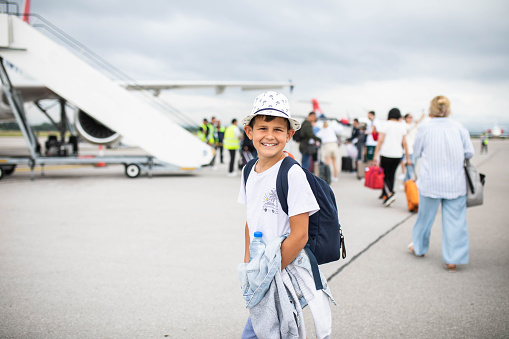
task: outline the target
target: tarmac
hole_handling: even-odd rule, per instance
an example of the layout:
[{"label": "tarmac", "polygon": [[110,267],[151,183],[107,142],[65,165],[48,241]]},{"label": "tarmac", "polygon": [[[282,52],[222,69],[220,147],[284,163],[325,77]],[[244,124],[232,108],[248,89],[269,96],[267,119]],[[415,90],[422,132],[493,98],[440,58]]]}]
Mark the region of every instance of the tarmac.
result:
[{"label": "tarmac", "polygon": [[[43,177],[38,172],[32,182],[29,171],[21,168],[0,182],[0,338],[239,338],[248,315],[241,293],[235,267],[243,260],[245,207],[236,202],[241,178],[226,177],[228,157],[225,153],[225,164],[219,164],[217,170],[205,168],[192,175],[160,175],[130,179],[124,176],[122,165],[97,168],[88,166],[47,168]],[[340,172],[339,181],[331,184],[336,196],[347,249],[347,259],[322,266],[338,306],[332,306],[332,338],[509,338],[509,223],[504,215],[509,201],[509,141],[490,139],[489,155],[479,155],[479,140],[473,140],[477,152],[472,161],[486,177],[484,205],[467,209],[470,238],[470,263],[459,267],[456,273],[449,273],[441,265],[441,214],[436,217],[429,251],[422,259],[411,255],[407,249],[416,215],[408,212],[404,191],[397,190],[395,203],[387,208],[383,207],[378,191],[370,190],[352,173]],[[315,338],[310,312],[306,310],[308,338]]]}]

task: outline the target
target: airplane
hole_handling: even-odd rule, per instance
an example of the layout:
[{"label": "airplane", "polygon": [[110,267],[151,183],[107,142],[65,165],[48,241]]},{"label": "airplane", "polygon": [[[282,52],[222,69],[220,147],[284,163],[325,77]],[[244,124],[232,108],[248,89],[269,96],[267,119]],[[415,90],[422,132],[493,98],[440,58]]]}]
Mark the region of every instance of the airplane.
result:
[{"label": "airplane", "polygon": [[502,137],[504,130],[497,125],[496,125],[489,129],[488,128],[488,133],[489,133],[491,137]]},{"label": "airplane", "polygon": [[[207,165],[213,157],[214,150],[181,126],[197,125],[170,104],[158,98],[160,91],[178,88],[215,88],[218,94],[228,87],[239,87],[243,90],[278,89],[288,87],[293,90],[293,81],[267,82],[241,81],[180,81],[138,82],[131,79],[84,46],[38,15],[29,12],[29,1],[25,1],[23,14],[19,14],[16,3],[6,3],[5,8],[0,9],[0,24],[7,29],[0,30],[0,69],[2,84],[0,91],[0,121],[17,121],[29,146],[32,160],[43,155],[23,109],[25,103],[33,103],[55,126],[60,133],[60,143],[64,145],[66,132],[70,132],[75,139],[79,136],[91,143],[101,145],[116,144],[124,136],[162,162],[172,164],[180,168],[195,168]],[[60,121],[55,123],[42,103],[50,99],[60,105]],[[8,73],[19,71],[35,79],[39,83],[12,83]],[[69,108],[75,112],[74,126],[70,123]],[[38,25],[30,25],[30,17],[37,17]],[[34,26],[44,26],[44,34]],[[16,6],[15,10],[10,10],[9,5]],[[49,33],[55,34],[50,38]]]}]

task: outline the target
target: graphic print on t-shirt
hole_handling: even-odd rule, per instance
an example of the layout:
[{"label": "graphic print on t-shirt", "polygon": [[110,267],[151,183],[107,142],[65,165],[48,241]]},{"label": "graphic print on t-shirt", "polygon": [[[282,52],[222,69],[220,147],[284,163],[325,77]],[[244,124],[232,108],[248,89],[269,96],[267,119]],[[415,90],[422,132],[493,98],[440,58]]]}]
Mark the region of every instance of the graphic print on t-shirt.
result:
[{"label": "graphic print on t-shirt", "polygon": [[263,208],[264,212],[268,212],[276,214],[278,214],[278,200],[276,190],[274,187],[273,189],[272,189],[265,193],[264,198]]}]

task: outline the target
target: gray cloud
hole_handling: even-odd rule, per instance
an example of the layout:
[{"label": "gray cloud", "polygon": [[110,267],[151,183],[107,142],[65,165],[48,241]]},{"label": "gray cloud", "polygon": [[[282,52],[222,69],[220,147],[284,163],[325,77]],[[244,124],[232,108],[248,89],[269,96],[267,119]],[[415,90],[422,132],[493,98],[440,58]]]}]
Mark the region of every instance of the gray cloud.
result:
[{"label": "gray cloud", "polygon": [[[505,1],[457,1],[421,3],[394,1],[380,3],[376,1],[361,1],[353,3],[327,1],[320,5],[314,3],[285,1],[276,3],[267,1],[248,2],[230,1],[219,2],[201,1],[178,2],[151,1],[150,6],[116,1],[67,2],[46,0],[32,2],[33,11],[40,13],[107,58],[118,60],[125,54],[145,55],[155,60],[165,60],[169,67],[161,71],[161,76],[175,78],[181,74],[197,79],[242,79],[246,78],[265,79],[275,76],[301,77],[318,85],[323,82],[334,81],[351,83],[373,79],[408,77],[432,74],[452,77],[497,80],[507,79],[508,45],[504,42],[509,34],[509,25],[505,17],[509,6]],[[143,65],[124,65],[130,71]]]}]

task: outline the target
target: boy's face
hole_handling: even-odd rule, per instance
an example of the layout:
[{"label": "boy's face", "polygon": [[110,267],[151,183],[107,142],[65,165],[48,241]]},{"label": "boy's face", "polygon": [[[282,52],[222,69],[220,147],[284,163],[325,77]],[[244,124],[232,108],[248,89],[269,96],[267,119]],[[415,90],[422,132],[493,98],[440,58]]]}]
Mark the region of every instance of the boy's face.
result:
[{"label": "boy's face", "polygon": [[253,127],[249,126],[245,126],[245,131],[249,139],[251,139],[260,159],[274,159],[280,157],[284,148],[295,132],[293,129],[288,130],[288,122],[286,118],[277,117],[273,120],[269,122],[265,121],[263,116],[253,118],[255,119]]}]

